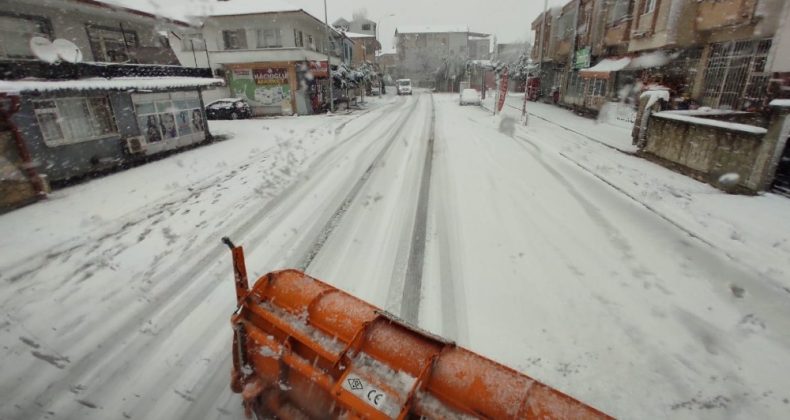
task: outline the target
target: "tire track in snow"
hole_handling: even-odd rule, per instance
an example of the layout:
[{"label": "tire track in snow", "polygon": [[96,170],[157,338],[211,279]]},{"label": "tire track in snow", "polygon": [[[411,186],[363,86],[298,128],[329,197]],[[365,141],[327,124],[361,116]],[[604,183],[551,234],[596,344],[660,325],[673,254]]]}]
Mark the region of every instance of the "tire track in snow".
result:
[{"label": "tire track in snow", "polygon": [[[175,197],[169,195],[149,204],[141,209],[133,210],[125,222],[116,228],[105,232],[98,236],[73,238],[53,247],[62,249],[48,252],[41,256],[27,257],[0,268],[0,278],[9,283],[14,283],[23,278],[53,264],[59,263],[60,258],[67,257],[88,245],[93,245],[91,251],[99,248],[105,240],[122,235],[128,229],[161,215],[170,208],[185,204],[189,200],[198,197],[209,189],[242,174],[242,171],[222,169],[208,174],[204,179],[197,181],[190,186],[188,192]],[[383,107],[370,110],[365,110],[341,123],[333,130],[336,135],[340,134],[348,124],[374,111],[382,111],[398,104],[394,102]],[[337,148],[363,133],[372,126],[378,124],[380,120],[374,120],[350,134],[342,141],[322,153],[321,158]],[[258,161],[280,146],[272,146],[250,156],[246,159],[234,164],[236,168],[246,167]],[[8,271],[17,273],[9,275]],[[21,267],[31,267],[26,269]],[[23,288],[31,287],[28,285]]]},{"label": "tire track in snow", "polygon": [[428,136],[428,143],[421,178],[420,187],[413,228],[411,245],[407,268],[402,293],[400,314],[402,318],[416,325],[418,322],[426,244],[428,208],[432,175],[433,153],[435,134],[435,107],[433,95],[431,95],[431,120]]},{"label": "tire track in snow", "polygon": [[[391,149],[393,145],[405,127],[405,122],[409,120],[413,115],[418,107],[415,104],[410,110],[395,123],[395,128],[388,137],[385,144],[362,175],[356,182],[340,204],[325,223],[296,265],[296,268],[302,271],[306,271],[320,251],[352,203],[358,196],[362,188],[366,183],[376,168]],[[422,95],[417,98],[418,102]]]},{"label": "tire track in snow", "polygon": [[[206,275],[207,268],[223,261],[227,250],[218,243],[208,247],[196,260],[177,261],[162,271],[156,271],[156,279],[169,284],[163,292],[157,294],[154,307],[147,305],[143,311],[146,318],[161,318],[159,335],[165,336],[176,328],[205,297],[218,287],[226,287],[222,282],[213,282],[210,274]],[[124,370],[125,366],[118,365],[115,357],[125,353],[146,354],[155,350],[156,340],[137,339],[125,347],[125,338],[138,335],[141,320],[137,316],[129,318],[115,329],[109,336],[102,340],[103,345],[100,350],[95,350],[83,356],[74,363],[70,364],[67,373],[53,382],[34,399],[45,405],[54,401],[56,396],[65,392],[75,383],[82,383],[81,379],[96,368],[105,368],[113,371],[112,375]],[[300,184],[304,182],[304,178],[298,178],[295,182],[232,230],[231,236],[240,237],[258,223],[265,214],[271,210]],[[308,170],[317,170],[316,166],[328,166],[332,159],[323,159],[362,133],[369,127],[380,123],[380,119],[376,119],[324,152],[313,160],[314,164]],[[41,412],[41,407],[31,405],[21,410],[22,418],[30,418]],[[191,268],[174,279],[169,277],[188,264]],[[176,296],[180,297],[175,308],[169,308]],[[94,390],[102,385],[87,381]],[[376,110],[384,111],[390,107],[383,107]],[[199,284],[202,276],[204,285]],[[68,349],[61,352],[68,354]]]},{"label": "tire track in snow", "polygon": [[[461,205],[458,198],[454,195],[446,196],[454,191],[448,160],[449,139],[438,131],[436,137],[438,141],[434,150],[434,154],[442,156],[434,162],[435,167],[432,182],[436,183],[432,191],[441,192],[446,195],[440,198],[430,199],[429,212],[437,223],[434,229],[437,238],[436,252],[438,256],[438,279],[440,292],[441,324],[442,336],[461,343],[467,343],[469,334],[466,307],[466,299],[462,276],[457,274],[455,267],[462,266],[456,262],[459,245],[463,243],[459,236],[461,232],[452,222],[459,220],[456,206]],[[437,122],[443,122],[441,113],[437,117]]]}]

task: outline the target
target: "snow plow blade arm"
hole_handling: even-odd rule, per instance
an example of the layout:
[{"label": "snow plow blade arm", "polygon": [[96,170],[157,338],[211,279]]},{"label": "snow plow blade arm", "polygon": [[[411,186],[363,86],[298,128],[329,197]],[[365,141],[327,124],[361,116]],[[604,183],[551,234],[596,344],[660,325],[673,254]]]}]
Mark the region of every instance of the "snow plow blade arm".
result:
[{"label": "snow plow blade arm", "polygon": [[364,418],[377,419],[421,417],[443,419],[457,418],[600,419],[611,417],[565,394],[516,371],[404,322],[396,317],[321,281],[295,270],[276,271],[262,276],[248,292],[240,290],[239,271],[244,266],[242,249],[228,244],[233,252],[237,284],[238,306],[231,319],[234,333],[231,389],[241,394],[247,415],[255,414],[259,418]]}]

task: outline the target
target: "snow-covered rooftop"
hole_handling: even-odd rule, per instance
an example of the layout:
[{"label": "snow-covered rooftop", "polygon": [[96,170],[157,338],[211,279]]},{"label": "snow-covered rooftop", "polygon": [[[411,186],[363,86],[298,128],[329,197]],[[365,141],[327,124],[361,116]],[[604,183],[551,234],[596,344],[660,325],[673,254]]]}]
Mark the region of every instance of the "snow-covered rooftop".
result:
[{"label": "snow-covered rooftop", "polygon": [[214,2],[212,11],[207,14],[210,16],[226,16],[265,13],[288,12],[293,12],[302,10],[302,9],[287,2],[282,0],[233,0],[222,2]]},{"label": "snow-covered rooftop", "polygon": [[33,79],[11,80],[0,80],[0,92],[10,93],[35,92],[47,92],[63,90],[161,90],[179,88],[216,86],[224,83],[223,79],[191,77],[119,77],[110,79],[102,78],[91,78],[72,80],[47,80]]},{"label": "snow-covered rooftop", "polygon": [[617,71],[621,70],[627,66],[631,61],[631,59],[627,57],[616,59],[612,59],[606,58],[602,60],[595,65],[589,68],[580,70],[581,73],[608,72]]},{"label": "snow-covered rooftop", "polygon": [[398,33],[448,33],[469,32],[469,27],[462,25],[415,25],[413,26],[408,26],[398,27],[397,30]]}]

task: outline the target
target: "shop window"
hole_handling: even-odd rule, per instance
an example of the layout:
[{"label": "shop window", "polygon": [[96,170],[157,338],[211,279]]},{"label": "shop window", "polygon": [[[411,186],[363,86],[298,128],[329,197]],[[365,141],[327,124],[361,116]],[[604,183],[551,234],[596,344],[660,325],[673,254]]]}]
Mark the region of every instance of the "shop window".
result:
[{"label": "shop window", "polygon": [[139,44],[137,34],[133,31],[124,30],[121,28],[116,28],[87,25],[87,32],[95,62],[127,62],[130,58],[128,53],[128,49],[137,47]]},{"label": "shop window", "polygon": [[0,12],[0,41],[0,57],[17,58],[32,58],[33,54],[30,50],[29,44],[30,38],[38,36],[52,39],[52,32],[51,25],[48,19],[36,16],[12,14],[4,12]]},{"label": "shop window", "polygon": [[198,133],[205,132],[205,125],[197,92],[174,92],[172,93],[146,94],[133,95],[133,100],[136,111],[140,133],[145,137],[148,143],[155,143]]},{"label": "shop window", "polygon": [[44,100],[37,100],[33,102],[36,117],[45,142],[49,146],[54,146],[77,143],[112,136],[118,133],[111,106],[106,95],[97,97],[69,98],[63,98]]},{"label": "shop window", "polygon": [[227,50],[243,49],[247,49],[247,45],[246,32],[244,29],[236,29],[234,30],[226,30],[222,31],[223,40],[224,48]]}]

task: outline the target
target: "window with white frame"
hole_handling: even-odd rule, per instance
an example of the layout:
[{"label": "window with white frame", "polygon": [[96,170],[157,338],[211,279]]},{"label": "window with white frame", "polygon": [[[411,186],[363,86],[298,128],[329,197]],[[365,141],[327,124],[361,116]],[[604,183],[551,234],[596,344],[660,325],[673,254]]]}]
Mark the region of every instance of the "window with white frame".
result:
[{"label": "window with white frame", "polygon": [[244,29],[237,29],[233,30],[222,30],[223,43],[225,50],[243,49],[247,49],[247,45],[246,32]]},{"label": "window with white frame", "polygon": [[282,48],[281,32],[279,28],[268,28],[266,29],[259,29],[257,32],[257,48]]},{"label": "window with white frame", "polygon": [[48,19],[41,17],[0,12],[0,41],[0,57],[21,58],[33,57],[29,44],[30,39],[37,36],[47,38],[51,38],[51,25]]},{"label": "window with white frame", "polygon": [[196,134],[202,135],[205,130],[205,126],[197,92],[169,92],[165,93],[135,94],[132,97],[138,121],[138,128],[148,143],[154,143]]},{"label": "window with white frame", "polygon": [[118,132],[109,100],[106,96],[96,96],[94,97],[62,98],[39,100],[33,101],[34,109],[44,141],[49,146],[56,146],[93,140],[117,134]]},{"label": "window with white frame", "polygon": [[645,14],[651,13],[655,10],[657,2],[657,0],[645,0],[642,13]]},{"label": "window with white frame", "polygon": [[310,49],[315,50],[317,49],[316,46],[314,39],[312,35],[307,35],[307,39],[308,45]]}]

